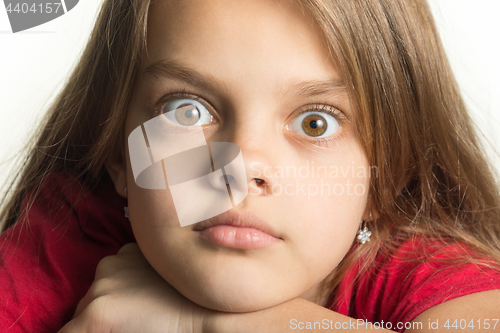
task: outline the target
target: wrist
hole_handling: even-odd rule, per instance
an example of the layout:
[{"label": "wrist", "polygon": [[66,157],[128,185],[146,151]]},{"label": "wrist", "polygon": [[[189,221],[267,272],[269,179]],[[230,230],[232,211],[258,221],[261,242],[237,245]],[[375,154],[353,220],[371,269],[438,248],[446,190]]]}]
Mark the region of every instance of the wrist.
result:
[{"label": "wrist", "polygon": [[234,325],[234,313],[221,312],[213,310],[208,310],[202,321],[202,333],[219,333],[234,332],[232,329]]},{"label": "wrist", "polygon": [[237,332],[241,333],[268,332],[281,332],[287,328],[289,319],[286,315],[292,309],[300,309],[306,303],[313,304],[303,299],[296,298],[266,309],[243,313],[239,312],[222,312],[210,310],[210,313],[205,316],[203,323],[203,333],[232,333]]}]

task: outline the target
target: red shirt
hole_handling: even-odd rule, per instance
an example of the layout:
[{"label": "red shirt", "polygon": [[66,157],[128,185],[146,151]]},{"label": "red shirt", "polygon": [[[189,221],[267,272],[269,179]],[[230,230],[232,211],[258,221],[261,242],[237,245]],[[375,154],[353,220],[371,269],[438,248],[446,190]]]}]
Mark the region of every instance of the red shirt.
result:
[{"label": "red shirt", "polygon": [[[422,237],[415,237],[407,240],[399,247],[394,255],[390,256],[377,255],[375,262],[365,274],[361,274],[357,282],[354,278],[360,269],[359,264],[351,266],[337,289],[337,295],[341,296],[334,306],[332,300],[327,306],[337,312],[358,319],[362,319],[366,322],[376,323],[382,328],[403,332],[405,328],[404,324],[410,322],[422,312],[447,300],[477,292],[495,289],[500,289],[500,271],[487,268],[471,263],[457,264],[452,261],[457,258],[464,258],[470,251],[463,245],[447,245],[437,240],[431,241]],[[428,328],[429,323],[425,322],[421,328]],[[359,328],[367,326],[362,324]],[[454,317],[450,313],[450,319]]]},{"label": "red shirt", "polygon": [[[126,200],[117,194],[111,182],[106,182],[91,193],[75,180],[65,174],[52,174],[29,212],[16,224],[0,236],[0,332],[56,332],[71,319],[78,302],[86,293],[93,281],[97,264],[105,256],[116,254],[122,245],[135,240],[128,220],[124,216],[123,207],[127,204]],[[22,205],[26,207],[26,197]]]},{"label": "red shirt", "polygon": [[[56,332],[71,319],[77,304],[87,291],[94,279],[95,268],[103,257],[117,253],[124,244],[135,241],[129,222],[124,216],[123,208],[128,202],[118,195],[109,179],[97,187],[92,193],[77,181],[66,174],[52,174],[28,214],[23,216],[20,221],[0,236],[0,332]],[[361,277],[357,284],[351,284],[358,268],[353,265],[337,290],[345,297],[332,309],[340,313],[374,322],[389,321],[395,325],[399,321],[410,321],[423,311],[446,300],[479,291],[500,288],[500,273],[493,271],[482,272],[472,265],[459,268],[451,264],[424,262],[408,262],[403,258],[413,258],[415,252],[423,249],[423,243],[413,239],[405,243],[398,251],[402,258],[378,256],[376,267]],[[441,248],[437,256],[449,257],[456,251],[456,247]],[[22,205],[25,209],[27,202],[26,197]]]}]

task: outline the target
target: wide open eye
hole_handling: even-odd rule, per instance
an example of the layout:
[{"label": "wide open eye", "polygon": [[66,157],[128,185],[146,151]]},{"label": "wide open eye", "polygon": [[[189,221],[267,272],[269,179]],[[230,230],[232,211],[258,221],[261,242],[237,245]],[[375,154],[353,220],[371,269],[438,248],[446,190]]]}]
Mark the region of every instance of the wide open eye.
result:
[{"label": "wide open eye", "polygon": [[192,99],[175,99],[164,105],[163,112],[166,118],[176,124],[184,126],[189,126],[206,125],[210,124],[214,122],[214,118],[204,105],[197,101]]},{"label": "wide open eye", "polygon": [[311,112],[305,112],[296,117],[288,127],[291,130],[310,137],[320,138],[327,137],[335,133],[340,129],[340,124],[335,117],[325,112],[320,112],[315,111]]}]

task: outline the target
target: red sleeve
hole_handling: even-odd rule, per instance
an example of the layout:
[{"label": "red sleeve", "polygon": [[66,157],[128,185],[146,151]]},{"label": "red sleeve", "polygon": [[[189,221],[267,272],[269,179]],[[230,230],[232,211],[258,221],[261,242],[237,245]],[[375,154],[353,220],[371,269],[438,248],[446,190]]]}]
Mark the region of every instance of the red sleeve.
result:
[{"label": "red sleeve", "polygon": [[342,301],[331,307],[334,311],[373,323],[384,323],[381,327],[404,332],[404,323],[410,322],[421,313],[434,306],[451,299],[477,292],[495,289],[500,289],[500,271],[474,264],[457,264],[457,259],[466,256],[471,253],[469,249],[458,244],[448,245],[419,238],[412,238],[400,247],[395,254],[389,257],[378,255],[374,266],[355,283],[353,281],[358,268],[353,266],[337,291],[343,294]]},{"label": "red sleeve", "polygon": [[[122,214],[126,200],[118,196],[108,178],[92,194],[68,174],[54,174],[49,177],[37,199],[27,214],[22,217],[19,222],[2,234],[0,240],[0,332],[56,332],[71,318],[78,302],[85,294],[93,281],[96,266],[103,257],[114,254],[126,243],[134,241],[130,226]],[[28,201],[26,196],[21,207],[25,208]]]}]

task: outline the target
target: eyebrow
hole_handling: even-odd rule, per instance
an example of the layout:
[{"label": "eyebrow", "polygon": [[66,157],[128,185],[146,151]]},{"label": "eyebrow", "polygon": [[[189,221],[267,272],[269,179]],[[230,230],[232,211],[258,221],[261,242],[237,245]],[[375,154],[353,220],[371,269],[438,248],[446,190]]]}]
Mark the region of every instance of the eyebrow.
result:
[{"label": "eyebrow", "polygon": [[295,79],[291,79],[284,85],[280,91],[280,96],[285,96],[289,94],[294,94],[301,95],[307,97],[312,97],[328,95],[335,96],[344,93],[347,91],[344,83],[342,79],[334,78],[336,79],[324,80],[319,80],[305,81],[301,82]]},{"label": "eyebrow", "polygon": [[[160,60],[149,65],[143,72],[144,78],[155,82],[164,79],[172,79],[184,82],[192,86],[199,87],[202,89],[210,91],[214,90],[218,91],[229,92],[230,88],[226,84],[209,74],[203,74],[194,69],[174,60]],[[276,90],[277,97],[282,97],[293,94],[306,97],[327,96],[325,95],[336,96],[346,92],[345,84],[342,79],[336,78],[325,80],[319,80],[299,81],[298,79],[292,78]]]},{"label": "eyebrow", "polygon": [[215,89],[221,91],[229,91],[229,88],[223,83],[211,75],[207,74],[202,74],[195,70],[184,65],[177,61],[172,60],[168,61],[164,60],[160,60],[148,66],[143,72],[145,79],[155,81],[159,81],[163,79],[173,79],[185,82],[193,86],[199,87],[205,90],[211,90]]}]

